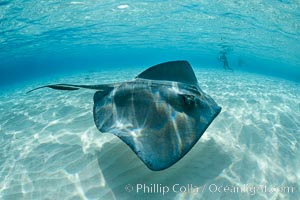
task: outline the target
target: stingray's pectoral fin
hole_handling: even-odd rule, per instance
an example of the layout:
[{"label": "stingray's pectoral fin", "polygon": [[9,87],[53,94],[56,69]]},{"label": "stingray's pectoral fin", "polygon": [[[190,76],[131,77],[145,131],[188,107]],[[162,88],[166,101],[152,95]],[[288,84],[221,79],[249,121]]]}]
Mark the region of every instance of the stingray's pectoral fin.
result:
[{"label": "stingray's pectoral fin", "polygon": [[80,86],[75,85],[61,84],[57,84],[53,85],[47,85],[35,88],[31,90],[26,93],[27,94],[31,92],[39,89],[46,88],[46,87],[58,90],[76,90],[80,89]]}]

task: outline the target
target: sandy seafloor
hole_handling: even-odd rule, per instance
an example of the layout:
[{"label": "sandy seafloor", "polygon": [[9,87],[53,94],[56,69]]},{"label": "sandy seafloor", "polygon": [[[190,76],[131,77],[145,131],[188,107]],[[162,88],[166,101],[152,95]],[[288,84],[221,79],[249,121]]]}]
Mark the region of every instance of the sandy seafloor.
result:
[{"label": "sandy seafloor", "polygon": [[[132,79],[140,71],[136,69],[124,69],[111,72],[107,71],[86,73],[43,81],[37,81],[24,87],[20,86],[13,91],[1,94],[0,113],[0,199],[149,199],[300,199],[300,84],[282,79],[241,72],[226,72],[219,70],[195,69],[201,88],[212,97],[222,107],[222,111],[209,127],[201,139],[185,157],[169,169],[157,172],[149,170],[128,147],[112,134],[99,132],[94,125],[92,112],[93,102],[93,91],[82,90],[73,92],[44,89],[25,95],[26,90],[48,83],[91,83],[98,84]],[[150,187],[156,184],[161,188],[166,185],[170,190],[166,193],[151,191],[137,190],[137,184],[145,184]],[[178,192],[180,185],[188,189],[189,185],[199,187],[199,191]],[[271,188],[288,186],[290,190],[272,191]],[[233,187],[244,187],[244,191],[234,192]],[[252,189],[259,186],[265,186],[266,190]],[[215,191],[215,186],[222,186],[221,192]],[[232,190],[223,191],[226,185]],[[171,188],[178,184],[175,192]]]}]

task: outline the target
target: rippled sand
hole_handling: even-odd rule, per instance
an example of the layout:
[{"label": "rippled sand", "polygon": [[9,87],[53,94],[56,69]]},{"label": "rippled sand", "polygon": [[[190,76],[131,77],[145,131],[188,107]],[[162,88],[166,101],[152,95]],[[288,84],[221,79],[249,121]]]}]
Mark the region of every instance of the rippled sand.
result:
[{"label": "rippled sand", "polygon": [[[26,91],[46,82],[38,82],[15,91],[1,95],[0,110],[0,199],[158,199],[163,197],[167,199],[300,199],[300,102],[300,84],[289,81],[239,72],[229,73],[217,70],[202,70],[195,70],[201,88],[215,99],[218,104],[222,107],[222,111],[195,146],[184,158],[167,170],[156,172],[149,170],[128,147],[112,134],[99,132],[94,125],[92,111],[93,91],[82,90],[73,92],[44,89],[25,95]],[[132,79],[140,70],[127,70],[74,75],[51,81],[51,83],[104,83]],[[271,192],[267,189],[277,186],[290,187],[290,191]],[[155,186],[160,189],[169,187],[170,191],[163,195],[161,191],[153,191]],[[179,187],[188,190],[190,184],[200,190],[180,192]],[[249,191],[254,186],[266,186],[267,190]],[[248,191],[234,192],[233,187],[246,187]],[[215,186],[222,186],[221,192],[215,191]],[[137,190],[138,184],[145,184],[143,189]],[[224,191],[225,186],[230,187],[230,191]]]}]

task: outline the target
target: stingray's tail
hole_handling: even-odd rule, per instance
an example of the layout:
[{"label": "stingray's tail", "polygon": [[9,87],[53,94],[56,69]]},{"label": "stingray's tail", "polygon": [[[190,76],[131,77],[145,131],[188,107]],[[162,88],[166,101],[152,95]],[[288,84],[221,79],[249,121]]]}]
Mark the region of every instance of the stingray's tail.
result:
[{"label": "stingray's tail", "polygon": [[39,89],[46,88],[46,87],[58,90],[77,90],[81,88],[90,89],[98,90],[102,90],[104,88],[108,86],[106,85],[79,85],[63,84],[56,84],[52,85],[47,85],[35,88],[25,93],[27,94],[31,92]]}]

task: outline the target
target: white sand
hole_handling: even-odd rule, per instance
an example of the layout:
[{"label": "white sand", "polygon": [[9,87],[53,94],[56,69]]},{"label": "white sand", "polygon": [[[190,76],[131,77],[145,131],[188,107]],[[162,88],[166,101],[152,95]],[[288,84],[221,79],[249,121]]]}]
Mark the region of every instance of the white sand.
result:
[{"label": "white sand", "polygon": [[[150,171],[127,146],[111,134],[99,132],[94,125],[92,113],[92,103],[93,92],[82,90],[73,92],[44,89],[25,96],[25,91],[44,83],[40,82],[13,93],[2,94],[0,104],[0,199],[163,199],[300,199],[300,97],[300,84],[276,78],[238,72],[230,73],[217,70],[195,70],[201,88],[215,99],[218,104],[222,107],[222,111],[195,146],[183,159],[167,170],[156,172]],[[104,83],[132,79],[138,73],[138,70],[122,71],[82,74],[52,81],[59,83]],[[198,191],[179,192],[179,187],[187,189],[191,184],[195,187],[199,187]],[[163,196],[162,191],[153,191],[155,184],[160,188],[170,188]],[[269,192],[273,186],[287,187],[282,191]],[[253,186],[266,186],[267,191],[257,189],[254,194]],[[244,187],[244,191],[233,191],[233,188]],[[149,187],[138,190],[139,183]],[[215,192],[215,186],[219,186],[220,192]],[[224,191],[225,186],[232,190]]]}]

